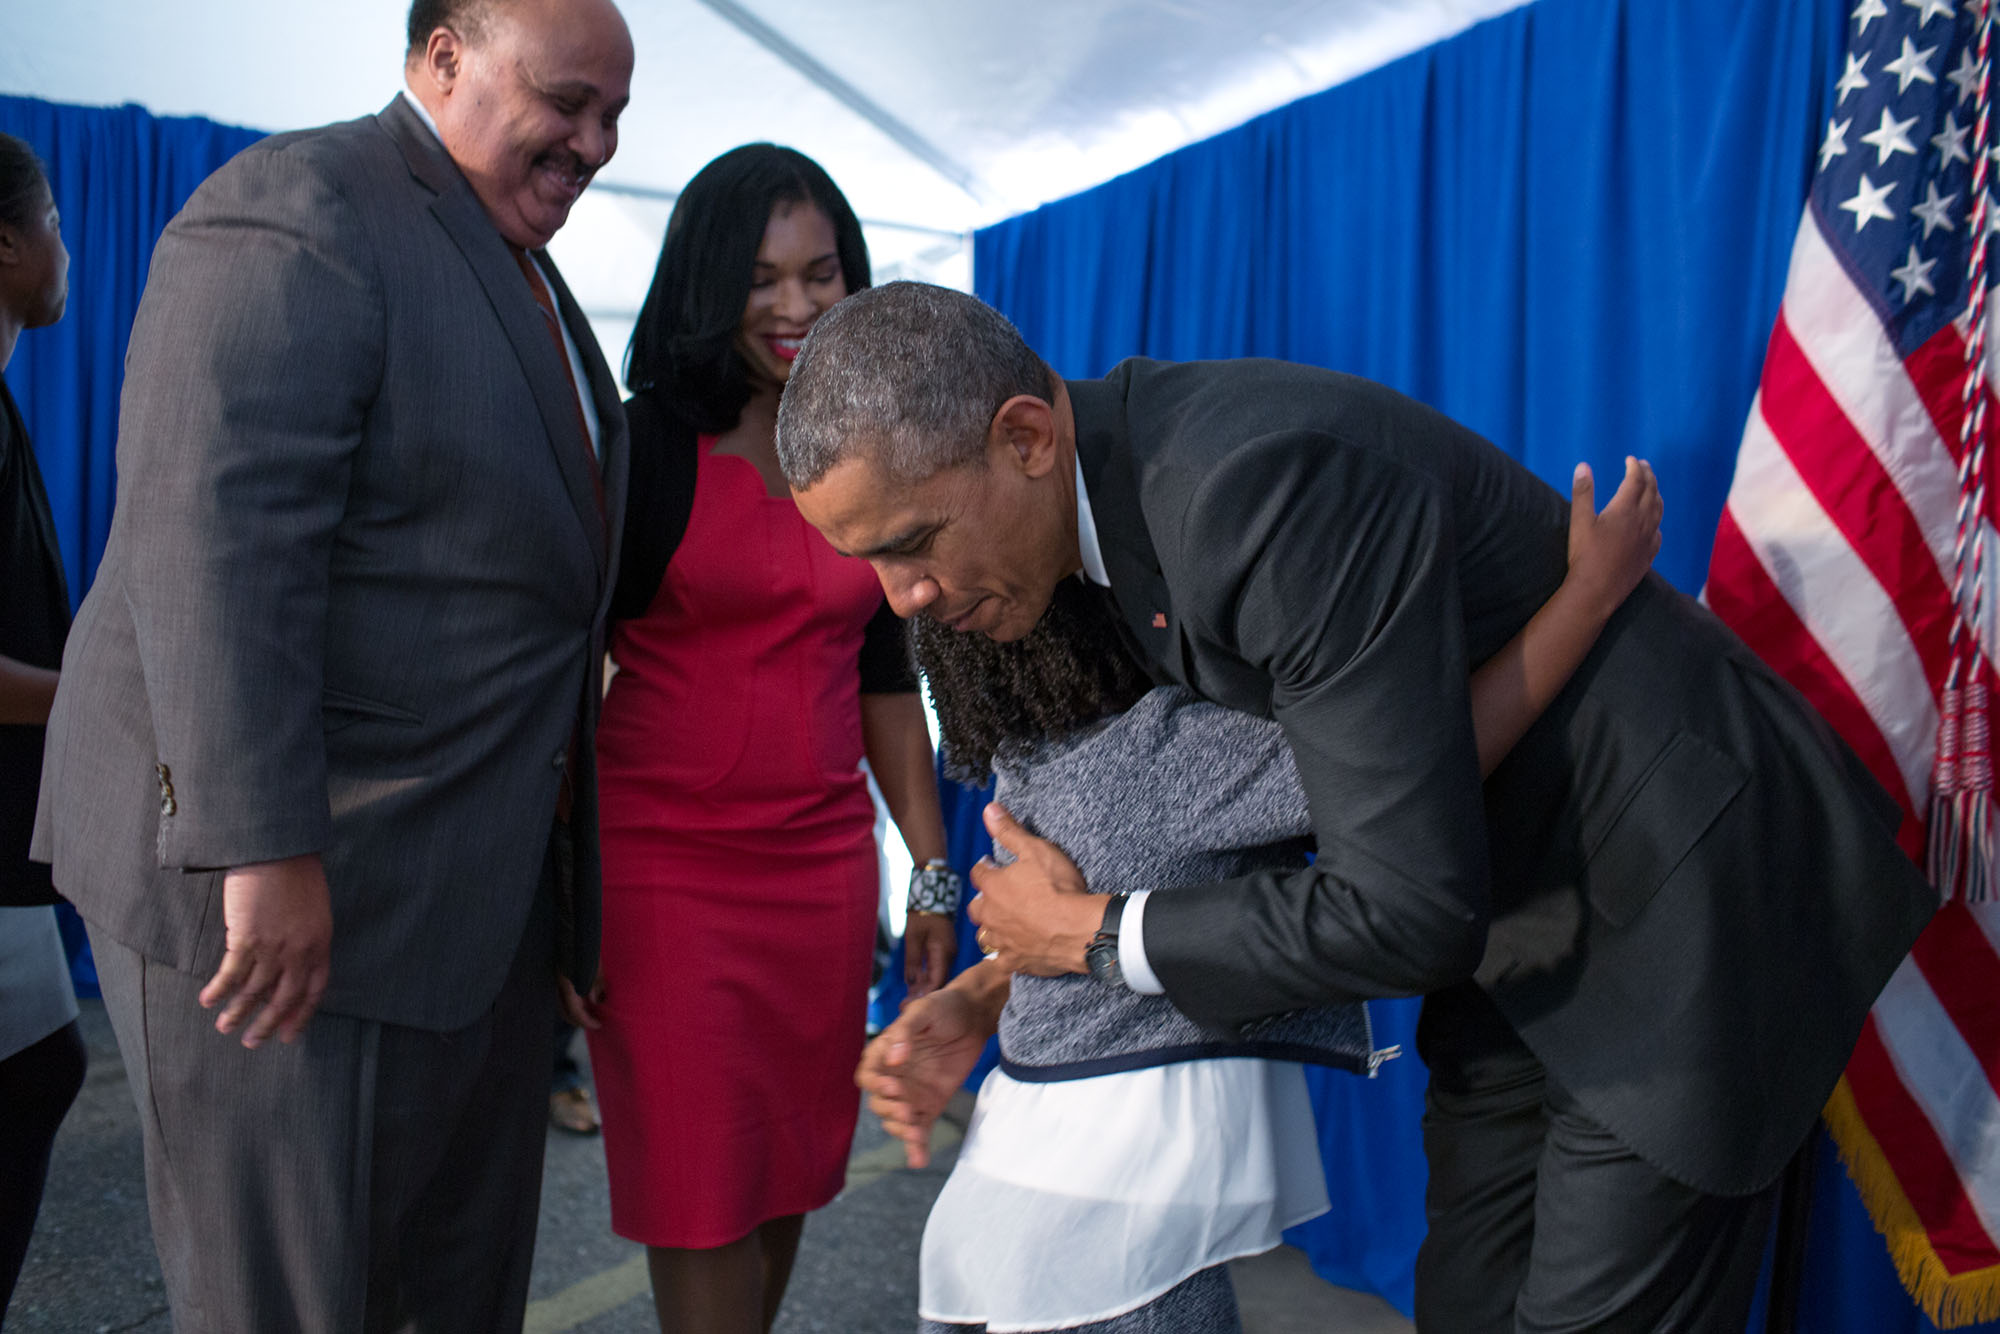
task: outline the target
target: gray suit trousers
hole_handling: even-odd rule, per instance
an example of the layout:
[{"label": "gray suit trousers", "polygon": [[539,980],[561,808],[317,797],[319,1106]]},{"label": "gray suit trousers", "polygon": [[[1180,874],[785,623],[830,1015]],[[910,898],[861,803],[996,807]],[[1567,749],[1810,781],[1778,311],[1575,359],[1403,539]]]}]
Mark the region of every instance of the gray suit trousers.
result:
[{"label": "gray suit trousers", "polygon": [[545,884],[505,986],[490,1009],[464,1028],[444,1033],[320,1012],[297,1044],[269,1043],[254,1052],[219,1034],[196,998],[206,981],[142,956],[92,925],[100,981],[142,1119],[151,1223],[177,1329],[192,1334],[324,1334],[519,1330],[527,1298],[545,1143],[549,1026],[554,1000],[551,921]]}]

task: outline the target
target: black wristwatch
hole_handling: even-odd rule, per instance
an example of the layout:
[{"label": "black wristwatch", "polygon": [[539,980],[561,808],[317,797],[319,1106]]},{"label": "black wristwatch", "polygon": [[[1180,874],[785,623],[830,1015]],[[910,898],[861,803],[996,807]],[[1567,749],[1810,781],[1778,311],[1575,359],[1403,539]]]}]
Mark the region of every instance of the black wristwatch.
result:
[{"label": "black wristwatch", "polygon": [[1126,985],[1119,961],[1118,946],[1119,925],[1128,896],[1121,893],[1109,895],[1100,927],[1086,947],[1086,961],[1090,975],[1099,982],[1109,986],[1122,988]]}]

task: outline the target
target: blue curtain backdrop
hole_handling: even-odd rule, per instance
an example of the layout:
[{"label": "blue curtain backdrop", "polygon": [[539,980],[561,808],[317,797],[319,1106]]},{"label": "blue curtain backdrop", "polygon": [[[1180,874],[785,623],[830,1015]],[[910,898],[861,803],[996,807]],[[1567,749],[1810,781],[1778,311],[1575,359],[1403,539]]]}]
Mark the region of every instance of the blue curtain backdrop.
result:
[{"label": "blue curtain backdrop", "polygon": [[0,130],[28,141],[47,165],[71,258],[69,306],[62,324],[24,335],[6,373],[34,442],[59,531],[72,597],[82,599],[108,536],[114,484],[112,462],[126,345],[155,243],[161,231],[203,179],[260,134],[195,118],[159,118],[136,107],[86,108],[0,95]]},{"label": "blue curtain backdrop", "polygon": [[[168,221],[209,173],[261,135],[199,119],[156,117],[136,107],[87,108],[0,95],[0,131],[25,139],[45,162],[71,257],[69,302],[61,324],[23,335],[5,375],[19,403],[47,486],[73,600],[80,601],[96,568],[108,535],[115,483],[113,458],[126,345],[155,242]],[[95,974],[79,920],[66,904],[58,910],[79,991],[95,995]]]},{"label": "blue curtain backdrop", "polygon": [[[1684,589],[1699,588],[1786,274],[1791,246],[1838,71],[1848,0],[1541,0],[1379,71],[1282,109],[1083,194],[979,232],[975,245],[976,286],[1063,375],[1096,376],[1132,353],[1174,359],[1271,356],[1338,368],[1389,383],[1473,426],[1564,491],[1579,459],[1612,482],[1627,452],[1652,459],[1669,503],[1660,569]],[[1412,1002],[1377,1005],[1378,1026],[1406,1052],[1373,1083],[1329,1075],[1316,1085],[1335,1211],[1295,1235],[1330,1281],[1375,1289],[1408,1311],[1424,1174],[1418,1134],[1423,1073],[1410,1045]],[[1903,1293],[1842,1169],[1821,1160],[1800,1330],[1892,1334],[1930,1329]]]}]

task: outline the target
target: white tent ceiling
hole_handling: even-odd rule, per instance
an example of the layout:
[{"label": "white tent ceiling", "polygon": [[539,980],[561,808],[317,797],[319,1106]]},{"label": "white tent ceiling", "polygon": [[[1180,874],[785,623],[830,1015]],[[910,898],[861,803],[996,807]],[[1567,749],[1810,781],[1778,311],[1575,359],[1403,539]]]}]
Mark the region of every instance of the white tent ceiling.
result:
[{"label": "white tent ceiling", "polygon": [[[673,194],[707,159],[738,143],[764,138],[796,147],[823,163],[866,220],[878,277],[920,276],[965,287],[971,282],[965,232],[1105,180],[1162,154],[1440,39],[1521,0],[785,0],[621,0],[639,56],[619,150],[556,242],[556,256],[615,356],[646,283]],[[375,111],[400,85],[405,0],[0,0],[0,92],[82,104],[137,103],[159,114],[191,114],[276,131]]]}]

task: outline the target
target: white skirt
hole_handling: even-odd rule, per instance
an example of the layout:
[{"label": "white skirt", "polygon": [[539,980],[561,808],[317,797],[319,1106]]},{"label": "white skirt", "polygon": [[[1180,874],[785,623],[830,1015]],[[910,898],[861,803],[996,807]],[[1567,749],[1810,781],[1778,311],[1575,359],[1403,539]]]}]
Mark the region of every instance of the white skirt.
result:
[{"label": "white skirt", "polygon": [[78,1013],[57,923],[51,907],[0,908],[0,1059],[6,1059],[44,1039],[77,1017]]},{"label": "white skirt", "polygon": [[1276,1246],[1283,1231],[1329,1208],[1312,1108],[1301,1068],[1293,1063],[1231,1058],[1185,1062],[1070,1081],[1027,1084],[996,1070],[985,1080],[959,1158],[929,1217],[921,1250],[919,1312],[926,1319],[947,1323],[984,1323],[992,1333],[1062,1328],[1110,1318],[1140,1307],[1204,1268]]}]

